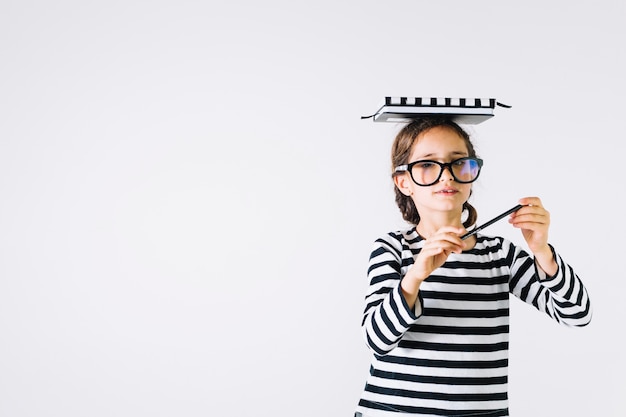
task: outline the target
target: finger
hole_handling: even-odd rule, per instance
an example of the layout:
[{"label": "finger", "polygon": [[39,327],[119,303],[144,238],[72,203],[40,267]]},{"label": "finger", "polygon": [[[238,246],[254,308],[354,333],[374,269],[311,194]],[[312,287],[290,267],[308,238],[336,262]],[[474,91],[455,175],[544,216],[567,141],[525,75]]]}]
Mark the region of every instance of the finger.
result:
[{"label": "finger", "polygon": [[448,256],[452,250],[449,246],[443,243],[437,242],[431,242],[423,248],[419,255],[421,259],[425,262],[431,262],[438,265],[442,264]]},{"label": "finger", "polygon": [[525,206],[535,206],[542,207],[542,203],[540,198],[538,197],[525,197],[518,200],[519,204],[521,204]]},{"label": "finger", "polygon": [[455,234],[449,233],[445,233],[447,234],[444,234],[433,236],[433,242],[446,242],[458,245],[462,243],[461,237],[460,239],[461,234],[453,233]]},{"label": "finger", "polygon": [[526,206],[514,213],[508,219],[522,220],[520,219],[529,220],[536,219],[538,220],[542,218],[549,220],[549,212],[544,208],[540,206],[531,206]]},{"label": "finger", "polygon": [[463,251],[464,243],[458,236],[454,235],[454,236],[449,235],[433,241],[433,246],[441,250],[439,253],[445,253],[449,254],[451,252],[459,253]]},{"label": "finger", "polygon": [[460,236],[465,233],[466,230],[463,228],[449,226],[445,226],[438,230],[437,234],[441,233],[448,234],[456,236]]},{"label": "finger", "polygon": [[463,228],[451,227],[443,227],[437,231],[433,238],[447,240],[453,242],[459,243],[460,237],[467,231]]},{"label": "finger", "polygon": [[520,229],[524,231],[537,232],[544,232],[548,229],[545,224],[536,223],[528,222],[524,222],[520,223],[516,223],[511,225],[514,227]]},{"label": "finger", "polygon": [[550,216],[548,212],[544,209],[539,207],[528,207],[528,209],[520,209],[518,213],[514,213],[514,215],[510,216],[509,221],[511,223],[529,222],[533,222],[545,224],[549,224],[550,220]]},{"label": "finger", "polygon": [[546,229],[549,225],[549,221],[545,218],[527,218],[523,219],[513,219],[509,220],[510,224],[515,227],[525,229],[531,229],[535,230]]}]

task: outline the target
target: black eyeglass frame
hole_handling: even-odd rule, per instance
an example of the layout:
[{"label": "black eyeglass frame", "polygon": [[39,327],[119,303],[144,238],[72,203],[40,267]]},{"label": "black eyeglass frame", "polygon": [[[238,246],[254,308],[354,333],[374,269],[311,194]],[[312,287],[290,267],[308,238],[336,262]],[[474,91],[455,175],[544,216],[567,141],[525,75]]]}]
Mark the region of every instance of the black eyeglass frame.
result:
[{"label": "black eyeglass frame", "polygon": [[[471,183],[477,180],[480,174],[483,163],[482,159],[474,157],[464,157],[452,161],[448,163],[443,163],[433,160],[419,160],[408,164],[397,166],[394,171],[396,173],[405,172],[409,172],[410,176],[414,183],[420,186],[430,186],[438,182],[443,174],[444,170],[447,168],[456,182],[462,183],[464,184]],[[412,170],[413,166],[419,163],[426,163],[424,162],[433,163],[439,165],[441,169],[439,174],[433,182],[426,184],[421,184],[417,182],[413,176]],[[478,172],[475,178],[470,181],[464,181],[457,178],[451,166],[461,161],[465,161],[467,160],[476,161],[478,168]]]}]

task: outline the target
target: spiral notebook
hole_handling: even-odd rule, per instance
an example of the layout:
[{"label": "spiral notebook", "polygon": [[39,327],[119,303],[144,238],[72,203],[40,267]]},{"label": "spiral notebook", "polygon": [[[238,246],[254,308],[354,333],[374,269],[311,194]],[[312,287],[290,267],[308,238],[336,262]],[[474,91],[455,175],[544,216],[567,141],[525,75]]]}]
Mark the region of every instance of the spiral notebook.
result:
[{"label": "spiral notebook", "polygon": [[495,98],[440,98],[418,97],[386,97],[372,116],[363,116],[362,119],[372,118],[374,122],[387,122],[400,123],[409,122],[420,117],[437,115],[448,116],[457,123],[464,124],[478,124],[494,116],[494,110],[496,106],[510,108],[510,106],[500,103]]}]

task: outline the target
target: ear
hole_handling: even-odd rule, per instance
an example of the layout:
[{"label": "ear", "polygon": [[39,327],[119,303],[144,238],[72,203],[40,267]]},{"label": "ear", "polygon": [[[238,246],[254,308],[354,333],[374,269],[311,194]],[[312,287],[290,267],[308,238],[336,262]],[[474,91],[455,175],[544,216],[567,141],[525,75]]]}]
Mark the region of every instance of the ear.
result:
[{"label": "ear", "polygon": [[409,186],[411,180],[408,173],[404,172],[405,173],[398,174],[394,176],[393,177],[394,183],[397,188],[405,195],[407,196],[411,196],[412,192]]}]

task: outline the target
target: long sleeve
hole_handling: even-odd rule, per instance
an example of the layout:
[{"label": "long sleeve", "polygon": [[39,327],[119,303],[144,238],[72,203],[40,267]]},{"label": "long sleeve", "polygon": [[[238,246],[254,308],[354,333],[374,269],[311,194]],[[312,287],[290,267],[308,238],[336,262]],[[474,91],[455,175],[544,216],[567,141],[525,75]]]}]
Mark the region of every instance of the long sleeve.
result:
[{"label": "long sleeve", "polygon": [[[369,260],[368,273],[369,286],[365,301],[366,305],[363,318],[362,329],[368,346],[376,355],[384,355],[397,346],[402,337],[418,317],[408,306],[402,294],[400,284],[402,277],[402,245],[397,236],[391,234],[376,241]],[[419,299],[416,307],[419,311]]]},{"label": "long sleeve", "polygon": [[554,276],[548,277],[536,264],[532,256],[528,255],[525,251],[508,243],[509,252],[509,259],[512,259],[510,288],[513,294],[551,317],[558,322],[568,326],[580,327],[589,324],[592,317],[592,308],[587,290],[571,266],[564,262],[560,255],[552,248],[553,254],[558,266],[558,271]]},{"label": "long sleeve", "polygon": [[503,238],[478,235],[475,247],[460,254],[451,253],[446,262],[421,283],[415,308],[409,309],[399,285],[425,242],[414,229],[388,234],[375,242],[368,266],[368,282],[362,326],[367,345],[373,354],[369,375],[356,410],[368,416],[391,417],[401,413],[420,415],[458,416],[483,415],[502,417],[508,416],[508,375],[509,319],[511,293],[546,313],[558,322],[572,326],[585,326],[591,318],[591,304],[586,290],[571,267],[555,253],[559,268],[554,276],[548,277],[535,264],[534,257]]}]

